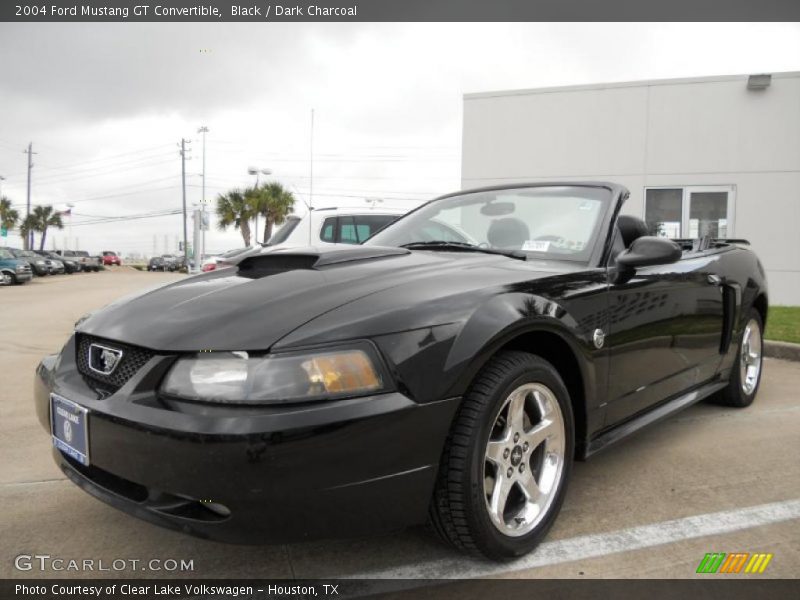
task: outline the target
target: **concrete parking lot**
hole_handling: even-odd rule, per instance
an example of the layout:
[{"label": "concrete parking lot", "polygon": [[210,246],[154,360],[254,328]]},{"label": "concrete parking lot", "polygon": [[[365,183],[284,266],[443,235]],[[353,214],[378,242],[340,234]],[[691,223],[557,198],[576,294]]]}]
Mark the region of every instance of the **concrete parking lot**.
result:
[{"label": "concrete parking lot", "polygon": [[[767,359],[760,395],[751,409],[735,410],[699,404],[586,462],[577,464],[562,513],[543,546],[523,561],[499,566],[463,558],[438,543],[425,527],[371,539],[317,542],[285,546],[239,547],[195,539],[136,520],[99,502],[72,485],[51,462],[49,437],[36,420],[31,402],[33,370],[42,355],[59,351],[79,316],[126,294],[183,277],[165,273],[143,273],[125,267],[99,273],[43,278],[21,287],[0,288],[0,408],[0,501],[4,509],[0,515],[0,577],[118,576],[123,577],[244,577],[257,578],[368,577],[445,578],[483,575],[517,577],[622,577],[691,578],[706,552],[763,552],[775,555],[762,577],[796,577],[800,571],[800,364]],[[15,569],[14,558],[21,554],[99,561],[109,565],[116,559],[193,560],[193,571],[179,572],[130,570],[74,573]]]}]

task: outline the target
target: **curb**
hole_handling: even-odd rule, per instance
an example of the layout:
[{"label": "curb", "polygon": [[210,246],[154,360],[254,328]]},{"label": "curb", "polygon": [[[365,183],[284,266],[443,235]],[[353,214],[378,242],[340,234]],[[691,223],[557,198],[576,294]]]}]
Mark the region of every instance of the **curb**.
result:
[{"label": "curb", "polygon": [[764,340],[764,354],[768,357],[796,361],[800,361],[800,344],[767,340]]}]

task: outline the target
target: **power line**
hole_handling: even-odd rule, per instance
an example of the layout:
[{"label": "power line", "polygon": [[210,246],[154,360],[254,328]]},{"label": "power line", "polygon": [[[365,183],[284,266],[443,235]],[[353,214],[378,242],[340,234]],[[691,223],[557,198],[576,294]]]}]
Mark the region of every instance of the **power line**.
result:
[{"label": "power line", "polygon": [[170,146],[170,144],[161,144],[159,145],[132,151],[117,154],[95,159],[90,159],[67,164],[48,167],[50,169],[69,169],[75,166],[80,166],[96,162],[101,162],[118,158],[132,155],[152,152]]}]

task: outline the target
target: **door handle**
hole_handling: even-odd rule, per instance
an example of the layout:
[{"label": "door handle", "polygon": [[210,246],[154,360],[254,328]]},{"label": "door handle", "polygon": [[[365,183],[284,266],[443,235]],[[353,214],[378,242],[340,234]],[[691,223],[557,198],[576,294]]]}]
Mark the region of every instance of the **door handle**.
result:
[{"label": "door handle", "polygon": [[722,281],[722,279],[717,275],[713,274],[709,274],[707,277],[707,282],[712,285],[721,285]]}]

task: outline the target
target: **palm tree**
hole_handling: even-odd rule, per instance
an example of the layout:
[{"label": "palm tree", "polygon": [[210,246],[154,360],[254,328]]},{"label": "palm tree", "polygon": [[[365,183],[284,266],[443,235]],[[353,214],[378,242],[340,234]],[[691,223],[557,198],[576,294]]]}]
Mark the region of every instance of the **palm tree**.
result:
[{"label": "palm tree", "polygon": [[274,225],[281,225],[292,211],[295,201],[295,196],[278,182],[272,182],[255,188],[248,188],[246,194],[255,214],[263,216],[265,220],[264,229],[264,243],[270,239]]},{"label": "palm tree", "polygon": [[62,230],[64,227],[60,212],[54,212],[52,206],[48,205],[46,206],[35,206],[31,214],[35,220],[36,226],[33,230],[41,232],[40,245],[39,251],[45,250],[44,249],[48,227],[55,227]]},{"label": "palm tree", "polygon": [[10,200],[6,197],[0,197],[0,228],[11,230],[16,226],[19,219],[18,211],[12,208]]},{"label": "palm tree", "polygon": [[28,250],[32,244],[32,238],[31,233],[39,230],[39,225],[35,215],[32,213],[26,216],[19,225],[19,233],[23,240],[23,248]]},{"label": "palm tree", "polygon": [[216,214],[218,218],[218,226],[220,230],[225,230],[232,225],[240,230],[245,246],[250,246],[250,241],[251,233],[249,221],[255,215],[243,192],[238,188],[217,196]]}]

